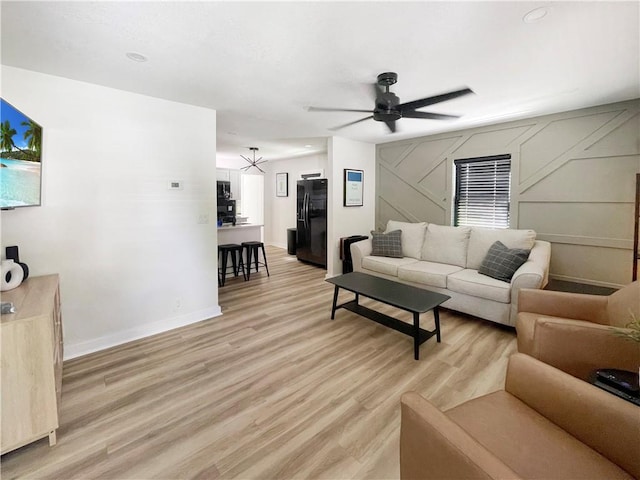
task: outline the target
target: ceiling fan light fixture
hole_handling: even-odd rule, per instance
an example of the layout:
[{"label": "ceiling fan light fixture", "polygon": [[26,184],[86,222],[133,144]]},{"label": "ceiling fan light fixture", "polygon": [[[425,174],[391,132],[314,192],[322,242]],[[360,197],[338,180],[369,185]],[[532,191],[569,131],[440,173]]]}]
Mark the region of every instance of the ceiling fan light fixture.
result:
[{"label": "ceiling fan light fixture", "polygon": [[263,160],[261,156],[256,160],[256,152],[260,149],[257,147],[248,147],[253,153],[253,160],[243,155],[239,155],[250,164],[240,169],[246,171],[253,167],[254,167],[262,173],[266,173],[257,165],[267,162],[267,160]]},{"label": "ceiling fan light fixture", "polygon": [[386,72],[378,75],[377,81],[373,86],[375,97],[374,110],[368,110],[320,107],[308,107],[308,111],[320,112],[325,111],[359,112],[372,114],[366,117],[328,129],[333,131],[363,122],[372,119],[376,121],[385,123],[390,133],[396,133],[396,121],[406,118],[433,120],[448,120],[460,118],[456,115],[448,115],[431,112],[426,112],[418,109],[449,100],[465,95],[475,93],[468,87],[457,90],[404,103],[400,103],[400,98],[389,90],[389,86],[397,83],[398,75],[393,72]]}]

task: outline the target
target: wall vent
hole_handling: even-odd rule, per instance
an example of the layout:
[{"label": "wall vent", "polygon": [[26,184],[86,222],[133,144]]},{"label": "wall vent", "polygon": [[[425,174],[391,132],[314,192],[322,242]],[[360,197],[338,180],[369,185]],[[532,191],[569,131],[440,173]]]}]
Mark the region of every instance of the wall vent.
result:
[{"label": "wall vent", "polygon": [[302,171],[300,175],[301,179],[307,179],[324,178],[324,170],[322,169],[315,169],[317,170],[312,170],[303,172]]}]

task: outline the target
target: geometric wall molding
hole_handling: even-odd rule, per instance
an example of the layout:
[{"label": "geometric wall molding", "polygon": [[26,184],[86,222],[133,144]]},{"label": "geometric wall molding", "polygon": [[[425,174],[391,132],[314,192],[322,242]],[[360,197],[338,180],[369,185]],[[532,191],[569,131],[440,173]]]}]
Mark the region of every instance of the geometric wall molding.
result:
[{"label": "geometric wall molding", "polygon": [[511,153],[511,228],[533,228],[543,238],[552,242],[551,274],[556,277],[579,279],[587,283],[627,284],[631,279],[629,269],[624,265],[631,265],[634,189],[635,173],[640,173],[640,99],[630,101],[433,135],[377,145],[376,225],[384,226],[389,219],[405,221],[422,221],[446,225],[451,224],[453,199],[454,159]]}]

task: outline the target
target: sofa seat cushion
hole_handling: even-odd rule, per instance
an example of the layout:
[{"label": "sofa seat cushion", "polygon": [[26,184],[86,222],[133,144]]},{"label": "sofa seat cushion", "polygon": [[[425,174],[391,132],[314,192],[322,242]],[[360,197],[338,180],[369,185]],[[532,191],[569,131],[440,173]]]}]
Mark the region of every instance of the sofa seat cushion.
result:
[{"label": "sofa seat cushion", "polygon": [[508,392],[501,391],[476,398],[444,413],[522,478],[611,479],[625,479],[633,477],[616,465],[553,423]]},{"label": "sofa seat cushion", "polygon": [[426,233],[420,259],[432,262],[459,266],[464,268],[466,265],[467,249],[471,227],[462,227],[442,226],[434,224],[429,224]]},{"label": "sofa seat cushion", "polygon": [[480,274],[477,270],[465,269],[447,276],[447,288],[452,291],[507,304],[511,302],[511,284],[507,282],[502,281]]},{"label": "sofa seat cushion", "polygon": [[421,255],[421,251],[427,227],[427,223],[423,222],[416,223],[412,223],[389,220],[386,227],[385,233],[397,230],[402,230],[401,241],[403,256],[413,258],[419,260]]},{"label": "sofa seat cushion", "polygon": [[362,264],[363,269],[372,271],[392,276],[398,276],[398,267],[408,265],[418,262],[417,260],[409,257],[399,258],[372,256],[363,257]]},{"label": "sofa seat cushion", "polygon": [[459,266],[423,261],[422,261],[398,267],[398,275],[399,279],[435,287],[447,288],[447,276],[451,274],[463,270]]}]

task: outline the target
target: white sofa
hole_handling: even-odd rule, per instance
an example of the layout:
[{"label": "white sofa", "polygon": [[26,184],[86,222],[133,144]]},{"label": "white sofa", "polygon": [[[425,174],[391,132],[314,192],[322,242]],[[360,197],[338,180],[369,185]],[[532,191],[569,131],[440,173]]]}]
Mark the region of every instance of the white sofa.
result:
[{"label": "white sofa", "polygon": [[[395,258],[372,255],[372,238],[351,245],[354,272],[361,272],[446,294],[452,297],[441,306],[510,326],[516,326],[518,291],[522,288],[544,288],[548,282],[548,274],[550,259],[550,242],[535,240],[536,233],[532,230],[492,229],[473,227],[452,227],[423,223],[409,223],[390,220],[385,231],[401,230],[402,258]],[[498,240],[508,248],[531,250],[528,259],[518,268],[509,282],[500,280],[478,273],[479,269],[489,249]]]}]

